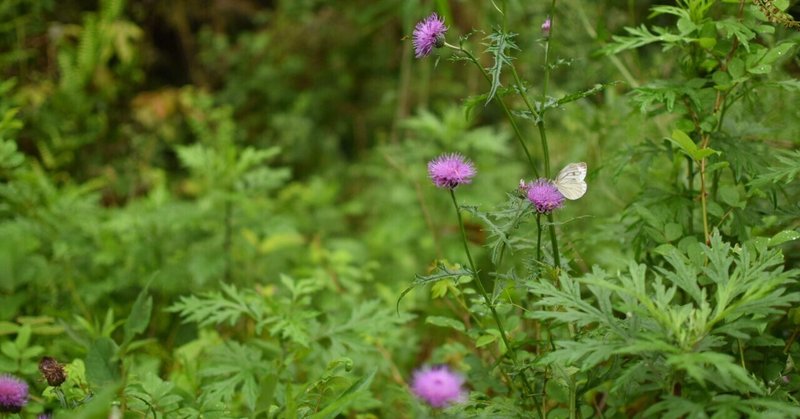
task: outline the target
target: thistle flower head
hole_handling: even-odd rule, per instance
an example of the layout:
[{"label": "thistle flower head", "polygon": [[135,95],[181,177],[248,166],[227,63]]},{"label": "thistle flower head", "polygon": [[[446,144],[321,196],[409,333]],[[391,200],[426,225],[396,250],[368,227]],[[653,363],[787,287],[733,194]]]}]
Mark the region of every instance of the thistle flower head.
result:
[{"label": "thistle flower head", "polygon": [[442,188],[452,189],[462,184],[470,183],[476,172],[473,164],[463,156],[457,153],[441,155],[428,163],[428,170],[429,176],[432,181],[437,187]]},{"label": "thistle flower head", "polygon": [[544,214],[548,214],[557,209],[562,207],[565,199],[552,182],[546,179],[539,179],[535,181],[527,184],[527,198],[533,205],[538,213]]},{"label": "thistle flower head", "polygon": [[413,42],[416,58],[421,58],[430,55],[434,48],[438,48],[444,45],[444,35],[448,28],[444,24],[444,20],[435,13],[434,13],[418,23],[413,32]]},{"label": "thistle flower head", "polygon": [[66,380],[66,373],[63,365],[53,358],[45,356],[41,359],[38,367],[40,371],[49,385],[54,387],[59,386]]},{"label": "thistle flower head", "polygon": [[541,31],[545,38],[549,37],[552,26],[552,21],[550,17],[548,16],[541,26]]},{"label": "thistle flower head", "polygon": [[5,412],[18,413],[28,403],[28,386],[26,382],[10,375],[2,375],[0,378],[0,412]]},{"label": "thistle flower head", "polygon": [[467,393],[462,387],[464,380],[462,375],[452,372],[447,366],[440,366],[436,367],[426,367],[414,372],[411,388],[413,393],[418,397],[433,407],[438,408],[446,407],[452,404],[465,401],[467,397]]}]

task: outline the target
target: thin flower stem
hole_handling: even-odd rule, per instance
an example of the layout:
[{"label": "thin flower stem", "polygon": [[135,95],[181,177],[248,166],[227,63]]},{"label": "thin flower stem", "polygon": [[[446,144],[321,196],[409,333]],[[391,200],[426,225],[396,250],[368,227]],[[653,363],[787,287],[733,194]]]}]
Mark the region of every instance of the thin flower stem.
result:
[{"label": "thin flower stem", "polygon": [[555,27],[555,18],[554,13],[556,0],[552,0],[551,7],[551,11],[549,17],[551,24],[551,28],[549,33],[545,40],[544,71],[544,79],[542,89],[541,111],[537,123],[541,138],[544,156],[545,176],[549,178],[550,176],[550,166],[548,145],[544,126],[546,109],[545,105],[547,101],[550,76],[550,70],[551,70],[549,61],[550,53],[550,41],[552,38]]},{"label": "thin flower stem", "polygon": [[[458,203],[453,189],[450,189],[451,198],[456,211],[458,223],[461,233],[465,251],[472,273],[473,278],[481,295],[484,299],[485,303],[490,310],[500,333],[501,338],[515,366],[517,363],[517,356],[515,348],[508,342],[507,334],[498,313],[497,312],[493,301],[484,287],[478,275],[478,272],[470,251],[463,221]],[[526,377],[524,372],[520,371],[519,375],[528,395],[536,399],[531,387]]]},{"label": "thin flower stem", "polygon": [[479,291],[484,299],[487,306],[491,311],[500,332],[502,340],[509,351],[513,353],[513,349],[507,339],[506,333],[502,323],[491,299],[479,278],[475,264],[470,252],[467,238],[459,206],[453,189],[450,189],[451,198],[456,211],[459,227],[462,234],[462,239],[466,255],[475,281]]},{"label": "thin flower stem", "polygon": [[[545,41],[545,46],[544,69],[545,75],[542,90],[542,107],[537,120],[537,124],[542,144],[545,172],[545,177],[550,178],[550,169],[549,150],[545,127],[545,117],[546,111],[545,104],[547,100],[547,96],[550,76],[550,66],[549,62],[550,52],[550,41],[553,34],[552,32],[555,27],[554,20],[556,0],[552,0],[551,7],[551,12],[549,18],[551,22],[551,31]],[[554,266],[560,269],[560,255],[553,214],[548,214],[549,230],[553,255]]]},{"label": "thin flower stem", "polygon": [[[704,236],[706,245],[710,245],[710,235],[708,219],[707,202],[707,198],[706,181],[705,183],[706,175],[706,160],[704,157],[700,162],[700,183],[701,181],[700,189],[701,187],[700,194],[702,210],[702,217],[704,232]],[[701,148],[706,148],[708,141],[706,140]]]},{"label": "thin flower stem", "polygon": [[[524,138],[520,129],[509,109],[505,103],[501,98],[497,97],[496,101],[500,106],[504,112],[526,156],[530,166],[535,176],[539,177],[538,171],[529,151],[525,143]],[[446,47],[453,49],[462,53],[479,69],[486,80],[491,84],[491,78],[484,67],[480,64],[474,55],[469,51],[459,46],[456,46],[445,42]]]},{"label": "thin flower stem", "polygon": [[541,238],[542,234],[541,217],[541,213],[537,213],[537,219],[536,217],[537,227],[537,261],[541,261]]},{"label": "thin flower stem", "polygon": [[[700,193],[705,241],[707,245],[710,245],[711,238],[709,229],[707,199],[709,194],[706,185],[706,177],[707,159],[703,158],[700,162],[700,175],[701,189]],[[736,84],[726,91],[718,91],[716,97],[715,103],[712,111],[714,115],[719,115],[713,132],[719,132],[721,129],[726,110],[726,99],[736,86]],[[734,38],[730,50],[721,64],[721,69],[725,70],[732,59],[739,44],[738,38]],[[711,133],[705,133],[701,135],[701,149],[705,149],[709,147]],[[741,20],[745,1],[741,0],[739,1],[738,19]],[[717,179],[715,176],[712,189],[716,193],[717,185]]]},{"label": "thin flower stem", "polygon": [[[692,197],[694,193],[693,191],[694,173],[694,160],[690,157],[687,156],[687,188],[688,196]],[[694,233],[693,211],[688,211],[688,225],[690,234]]]},{"label": "thin flower stem", "polygon": [[569,381],[569,419],[577,419],[577,385],[575,375],[571,375]]},{"label": "thin flower stem", "polygon": [[537,124],[541,140],[544,159],[545,171],[545,177],[550,178],[550,173],[549,150],[548,143],[544,124],[545,112],[543,111],[540,115]]}]

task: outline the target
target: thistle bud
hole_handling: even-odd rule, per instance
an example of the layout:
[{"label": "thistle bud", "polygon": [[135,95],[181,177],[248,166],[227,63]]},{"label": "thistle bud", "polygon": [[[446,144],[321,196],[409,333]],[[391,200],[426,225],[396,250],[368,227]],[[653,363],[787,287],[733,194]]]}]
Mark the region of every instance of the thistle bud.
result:
[{"label": "thistle bud", "polygon": [[42,358],[39,364],[39,369],[49,385],[55,387],[60,386],[66,379],[66,373],[63,365],[62,365],[52,357],[45,357]]},{"label": "thistle bud", "polygon": [[548,16],[546,20],[542,23],[541,28],[542,33],[545,38],[549,38],[551,30],[552,25],[552,21],[550,17]]}]

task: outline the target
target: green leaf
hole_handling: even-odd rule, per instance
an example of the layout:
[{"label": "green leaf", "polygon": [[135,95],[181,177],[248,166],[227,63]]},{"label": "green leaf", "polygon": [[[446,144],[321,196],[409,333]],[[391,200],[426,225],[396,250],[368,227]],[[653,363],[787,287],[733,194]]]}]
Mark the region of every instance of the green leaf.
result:
[{"label": "green leaf", "polygon": [[748,68],[747,71],[753,74],[767,74],[771,72],[772,70],[772,66],[768,64],[766,64],[758,63],[753,66]]},{"label": "green leaf", "polygon": [[792,230],[786,230],[778,233],[773,236],[769,241],[769,246],[772,247],[791,241],[795,240],[800,239],[800,232]]},{"label": "green leaf", "polygon": [[139,294],[124,325],[124,345],[128,343],[138,334],[144,332],[149,324],[152,310],[153,301],[152,296],[149,296],[147,292],[147,287],[145,287]]},{"label": "green leaf", "polygon": [[703,37],[702,38],[698,38],[697,41],[700,46],[705,49],[713,49],[714,46],[716,46],[717,41],[715,38]]},{"label": "green leaf", "polygon": [[87,378],[93,386],[100,388],[119,380],[120,376],[119,362],[116,358],[118,348],[115,342],[109,338],[105,337],[101,337],[94,341],[87,354],[85,362],[86,366]]},{"label": "green leaf", "polygon": [[733,79],[738,81],[741,78],[745,77],[746,73],[745,74],[744,61],[740,58],[737,57],[732,59],[728,65],[728,71],[730,75]]},{"label": "green leaf", "polygon": [[742,207],[745,205],[740,202],[740,198],[738,189],[732,185],[724,185],[719,188],[719,196],[721,201],[726,204],[733,207]]},{"label": "green leaf", "polygon": [[13,360],[17,360],[21,358],[21,352],[13,342],[9,341],[4,341],[0,346],[0,352]]},{"label": "green leaf", "polygon": [[334,418],[346,409],[355,399],[368,390],[371,383],[378,369],[374,369],[369,373],[362,377],[354,383],[335,400],[318,412],[310,417],[314,419]]},{"label": "green leaf", "polygon": [[638,48],[649,44],[658,42],[666,44],[679,44],[689,42],[692,40],[682,35],[670,33],[670,29],[653,25],[652,29],[643,24],[638,27],[626,27],[624,31],[628,32],[629,36],[620,36],[616,35],[612,36],[613,42],[602,48],[601,52],[608,55],[616,54],[626,50]]},{"label": "green leaf", "polygon": [[760,64],[771,64],[775,63],[779,59],[789,55],[789,51],[795,46],[795,42],[783,42],[774,47],[769,49],[760,61]]},{"label": "green leaf", "polygon": [[454,329],[463,332],[465,331],[465,325],[460,321],[446,317],[440,316],[428,316],[426,319],[426,323],[442,327],[446,327]]},{"label": "green leaf", "polygon": [[273,402],[275,394],[274,395],[278,382],[278,377],[272,373],[263,375],[259,382],[259,386],[260,392],[257,401],[255,413],[264,412],[268,411]]},{"label": "green leaf", "polygon": [[17,337],[15,341],[17,348],[22,349],[28,346],[32,332],[32,328],[31,328],[30,324],[26,324],[18,329]]},{"label": "green leaf", "polygon": [[672,136],[668,139],[678,146],[681,151],[696,161],[699,161],[715,154],[719,154],[719,152],[710,148],[699,149],[697,146],[686,133],[678,129],[673,131]]},{"label": "green leaf", "polygon": [[706,147],[708,148],[699,149],[694,153],[691,156],[695,161],[699,161],[711,156],[711,155],[720,154],[720,152],[716,150]]},{"label": "green leaf", "polygon": [[0,336],[5,335],[17,333],[17,332],[20,326],[15,323],[10,322],[6,321],[0,321]]},{"label": "green leaf", "polygon": [[682,225],[675,223],[667,223],[665,226],[664,235],[665,239],[670,242],[677,240],[682,236],[683,232]]},{"label": "green leaf", "polygon": [[[495,96],[501,84],[501,72],[503,67],[511,64],[513,58],[508,54],[510,50],[517,50],[519,49],[513,41],[514,34],[497,31],[486,37],[489,41],[487,50],[494,58],[494,64],[488,70],[491,80],[491,87],[486,99],[486,103],[490,102]],[[525,94],[523,91],[521,94]]]},{"label": "green leaf", "polygon": [[[111,417],[120,417],[122,416],[118,406],[112,406],[112,402],[118,397],[119,385],[107,385],[103,387],[97,387],[101,390],[92,396],[85,404],[74,410],[57,410],[56,419],[105,419]],[[116,410],[116,414],[109,414]]]},{"label": "green leaf", "polygon": [[260,349],[239,343],[235,341],[227,341],[222,345],[212,348],[208,353],[208,362],[204,363],[199,372],[201,376],[210,378],[210,382],[203,387],[209,397],[229,401],[236,397],[241,397],[248,408],[254,410],[260,397],[260,391],[258,387],[259,378],[271,371],[271,364],[263,359],[263,354]]},{"label": "green leaf", "polygon": [[697,146],[686,133],[677,129],[672,132],[672,136],[670,138],[680,149],[690,156],[697,152]]},{"label": "green leaf", "polygon": [[490,334],[486,334],[488,335],[483,335],[478,338],[475,343],[476,348],[477,347],[481,347],[492,343],[496,341],[497,340],[497,336]]}]

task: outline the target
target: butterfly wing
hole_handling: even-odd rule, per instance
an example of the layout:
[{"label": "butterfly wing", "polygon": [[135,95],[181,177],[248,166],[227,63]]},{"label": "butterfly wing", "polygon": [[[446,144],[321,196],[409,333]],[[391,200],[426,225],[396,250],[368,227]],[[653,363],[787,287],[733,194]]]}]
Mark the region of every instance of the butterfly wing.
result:
[{"label": "butterfly wing", "polygon": [[587,192],[587,185],[584,180],[587,172],[587,165],[583,162],[572,163],[563,168],[559,173],[554,183],[559,192],[568,199],[573,200],[581,198]]}]

